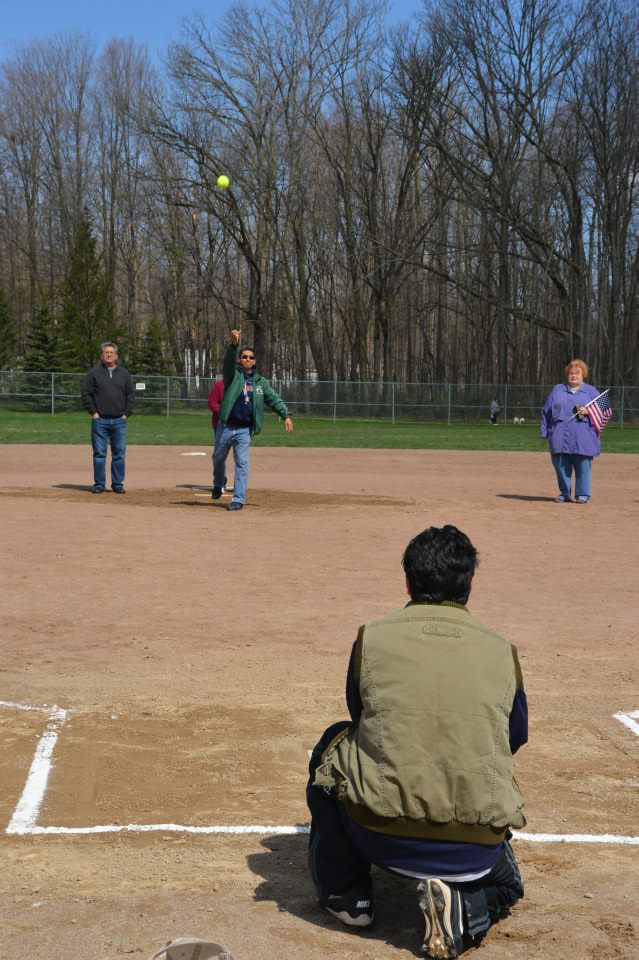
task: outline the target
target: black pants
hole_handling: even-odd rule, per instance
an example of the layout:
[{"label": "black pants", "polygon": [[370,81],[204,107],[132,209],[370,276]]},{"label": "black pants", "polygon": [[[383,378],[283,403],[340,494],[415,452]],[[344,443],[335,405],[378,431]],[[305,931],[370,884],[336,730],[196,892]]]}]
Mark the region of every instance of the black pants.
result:
[{"label": "black pants", "polygon": [[319,899],[323,902],[330,894],[341,894],[353,890],[364,893],[371,889],[370,870],[371,864],[362,854],[351,839],[344,824],[345,812],[343,805],[337,798],[334,789],[313,786],[315,771],[320,762],[323,751],[333,738],[349,724],[345,720],[329,727],[313,750],[309,765],[309,780],[306,793],[308,806],[311,813],[311,823],[309,843],[309,866],[312,879],[316,887]]},{"label": "black pants", "polygon": [[[344,894],[352,890],[363,893],[371,889],[370,862],[359,850],[349,835],[345,825],[345,811],[334,790],[313,785],[315,770],[328,743],[349,724],[343,720],[328,728],[314,749],[309,764],[310,778],[307,787],[307,803],[312,816],[309,843],[309,864],[311,876],[321,902],[332,894]],[[497,862],[488,874],[475,881],[448,884],[461,892],[464,909],[464,929],[476,942],[482,938],[491,925],[507,915],[511,906],[524,896],[520,872],[509,841],[510,833]],[[384,869],[384,864],[376,864]]]}]

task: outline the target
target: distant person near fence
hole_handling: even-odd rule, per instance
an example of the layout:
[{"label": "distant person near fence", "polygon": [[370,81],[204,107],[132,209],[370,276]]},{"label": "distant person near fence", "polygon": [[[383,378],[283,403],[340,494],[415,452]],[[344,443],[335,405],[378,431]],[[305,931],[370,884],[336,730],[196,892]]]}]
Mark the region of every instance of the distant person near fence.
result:
[{"label": "distant person near fence", "polygon": [[99,495],[104,491],[106,483],[106,466],[107,446],[111,446],[111,486],[114,493],[124,494],[126,438],[128,418],[132,412],[135,400],[134,388],[131,376],[118,362],[118,347],[112,342],[104,342],[101,349],[101,360],[85,376],[82,386],[82,402],[85,409],[92,417],[92,431],[91,435],[93,454],[94,482],[92,492]]},{"label": "distant person near fence", "polygon": [[490,425],[497,425],[498,416],[500,412],[501,408],[497,400],[493,399],[490,405]]}]

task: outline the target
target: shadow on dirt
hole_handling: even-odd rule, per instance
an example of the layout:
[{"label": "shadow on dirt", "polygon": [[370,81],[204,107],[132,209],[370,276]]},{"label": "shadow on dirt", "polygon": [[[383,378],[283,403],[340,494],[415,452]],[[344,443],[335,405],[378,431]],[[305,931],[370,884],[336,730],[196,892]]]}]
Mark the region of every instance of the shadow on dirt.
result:
[{"label": "shadow on dirt", "polygon": [[225,510],[230,500],[214,502],[209,499],[207,500],[195,501],[189,500],[171,501],[171,505],[195,507],[205,507],[210,509]]},{"label": "shadow on dirt", "polygon": [[262,851],[247,855],[247,863],[252,872],[263,879],[256,888],[254,898],[258,901],[270,901],[276,903],[279,910],[300,918],[316,926],[366,940],[381,941],[419,957],[423,934],[423,918],[419,907],[415,881],[401,878],[373,868],[376,919],[372,928],[362,931],[345,926],[319,906],[308,869],[306,836],[277,836],[261,839]]},{"label": "shadow on dirt", "polygon": [[501,493],[503,494],[495,494],[498,498],[523,501],[528,502],[554,502],[555,498],[553,497],[539,496],[527,495],[507,494]]},{"label": "shadow on dirt", "polygon": [[[64,489],[81,491],[86,492],[91,492],[93,488],[93,484],[76,484],[62,483],[52,485],[52,489]],[[108,492],[108,488],[105,488],[105,492]]]}]

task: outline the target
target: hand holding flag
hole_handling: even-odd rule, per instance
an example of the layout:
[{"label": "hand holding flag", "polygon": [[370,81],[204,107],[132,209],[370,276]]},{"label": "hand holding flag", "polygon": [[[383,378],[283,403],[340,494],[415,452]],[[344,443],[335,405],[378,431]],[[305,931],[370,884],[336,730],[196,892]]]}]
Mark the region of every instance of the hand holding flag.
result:
[{"label": "hand holding flag", "polygon": [[586,410],[591,422],[598,434],[602,433],[612,416],[613,411],[611,401],[609,395],[609,390],[606,390],[584,406]]},{"label": "hand holding flag", "polygon": [[608,388],[580,409],[567,420],[563,423],[568,423],[584,412],[588,415],[592,424],[599,435],[603,430],[611,418],[613,413],[611,401],[609,395],[609,390]]}]

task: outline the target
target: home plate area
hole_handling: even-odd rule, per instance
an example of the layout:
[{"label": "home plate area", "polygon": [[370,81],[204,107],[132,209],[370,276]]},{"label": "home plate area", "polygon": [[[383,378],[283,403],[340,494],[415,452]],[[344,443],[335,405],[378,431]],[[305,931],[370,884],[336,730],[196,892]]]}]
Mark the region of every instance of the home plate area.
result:
[{"label": "home plate area", "polygon": [[[176,711],[169,717],[145,711],[136,717],[77,715],[73,709],[0,701],[4,760],[5,798],[18,795],[21,767],[29,763],[29,747],[37,740],[24,784],[6,829],[7,834],[79,834],[132,832],[173,832],[215,834],[306,834],[309,828],[294,821],[299,817],[300,764],[303,770],[304,750],[295,748],[284,719],[271,714],[267,721],[261,711],[216,708]],[[518,841],[639,845],[639,836],[606,832],[521,832],[514,833]],[[639,710],[613,715],[631,734],[639,739]],[[278,820],[290,811],[289,823],[264,823],[264,812],[278,810]],[[268,727],[270,737],[266,748],[264,734]],[[286,794],[295,799],[287,805]],[[288,781],[291,790],[281,790]]]}]

